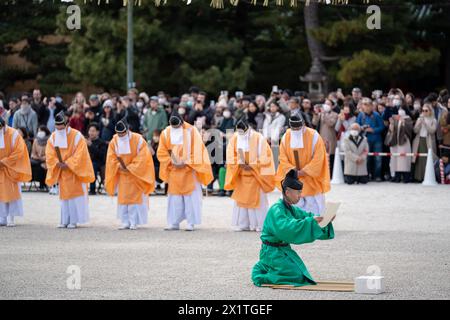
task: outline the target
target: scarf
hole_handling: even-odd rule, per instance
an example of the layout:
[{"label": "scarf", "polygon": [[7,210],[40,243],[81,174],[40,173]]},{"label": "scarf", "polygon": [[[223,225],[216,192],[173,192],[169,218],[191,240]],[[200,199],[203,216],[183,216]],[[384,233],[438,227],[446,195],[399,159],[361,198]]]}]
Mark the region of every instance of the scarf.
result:
[{"label": "scarf", "polygon": [[359,135],[356,137],[355,137],[351,135],[350,136],[350,141],[352,141],[357,147],[358,149],[363,140],[363,138]]}]

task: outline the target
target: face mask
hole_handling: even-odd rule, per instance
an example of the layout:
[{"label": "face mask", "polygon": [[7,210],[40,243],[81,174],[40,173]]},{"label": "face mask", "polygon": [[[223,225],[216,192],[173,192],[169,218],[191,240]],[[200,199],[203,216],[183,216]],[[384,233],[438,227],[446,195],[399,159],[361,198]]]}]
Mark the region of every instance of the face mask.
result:
[{"label": "face mask", "polygon": [[42,139],[44,139],[46,137],[46,133],[42,131],[39,131],[37,134],[37,138]]},{"label": "face mask", "polygon": [[291,127],[291,131],[297,132],[301,130],[303,128],[301,127]]},{"label": "face mask", "polygon": [[323,106],[324,112],[330,112],[331,111],[331,107],[327,104],[324,104]]},{"label": "face mask", "polygon": [[143,108],[144,104],[143,102],[139,101],[140,102],[136,102],[138,103],[136,104],[139,109]]},{"label": "face mask", "polygon": [[193,101],[189,100],[190,101],[186,101],[188,102],[186,103],[189,108],[192,108],[193,104]]},{"label": "face mask", "polygon": [[159,142],[159,136],[154,136],[153,139],[154,142],[157,143]]},{"label": "face mask", "polygon": [[398,115],[402,117],[404,117],[406,114],[405,110],[401,109],[398,111]]},{"label": "face mask", "polygon": [[241,129],[238,129],[237,131],[240,136],[244,136],[246,133],[247,132]]},{"label": "face mask", "polygon": [[356,137],[359,135],[359,131],[357,130],[350,130],[350,132],[349,132],[351,136]]},{"label": "face mask", "polygon": [[397,99],[395,99],[393,100],[393,104],[396,108],[397,107],[401,106],[401,100]]},{"label": "face mask", "polygon": [[227,110],[223,112],[223,116],[226,118],[230,118],[231,116],[231,112]]},{"label": "face mask", "polygon": [[118,139],[122,141],[127,141],[129,137],[128,134],[126,134],[122,136],[118,136]]},{"label": "face mask", "polygon": [[151,113],[153,115],[157,114],[156,113],[156,111],[152,110]]},{"label": "face mask", "polygon": [[184,115],[186,112],[186,110],[182,108],[178,110],[178,112],[180,115]]},{"label": "face mask", "polygon": [[109,123],[109,119],[105,118],[101,118],[103,119],[101,120],[104,126],[107,126]]},{"label": "face mask", "polygon": [[416,103],[415,105],[414,103],[414,110],[419,110],[421,106],[420,103]]}]

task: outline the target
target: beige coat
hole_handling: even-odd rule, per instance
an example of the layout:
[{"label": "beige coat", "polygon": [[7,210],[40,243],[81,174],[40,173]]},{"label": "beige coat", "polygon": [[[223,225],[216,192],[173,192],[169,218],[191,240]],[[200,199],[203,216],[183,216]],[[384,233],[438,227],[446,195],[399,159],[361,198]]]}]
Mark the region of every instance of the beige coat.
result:
[{"label": "beige coat", "polygon": [[[389,130],[386,138],[387,144],[390,148],[391,153],[411,153],[411,140],[413,129],[413,124],[411,119],[408,115],[400,120],[396,119],[389,125]],[[411,157],[407,156],[403,157],[393,156],[390,159],[390,165],[391,173],[400,172],[411,172]]]},{"label": "beige coat", "polygon": [[[433,150],[434,155],[436,155],[436,140],[437,122],[433,115],[432,117],[432,121],[430,126],[427,126],[425,122],[420,118],[418,118],[414,127],[414,132],[416,135],[413,141],[412,147],[412,151],[413,153],[417,153],[418,152],[420,137],[420,131],[422,126],[426,127],[428,133],[426,138],[427,144],[427,148]],[[414,155],[412,162],[415,163],[417,157],[415,156]]]},{"label": "beige coat", "polygon": [[[335,151],[337,143],[337,134],[335,130],[335,126],[338,119],[338,114],[332,111],[330,112],[322,112],[320,115],[320,124],[319,133],[323,139],[325,143],[328,154],[335,154]],[[312,123],[316,126],[317,124]]]},{"label": "beige coat", "polygon": [[[345,138],[344,139],[345,150],[344,169],[344,175],[355,176],[368,176],[367,165],[367,153],[369,149],[367,138],[361,136],[357,139],[362,139],[358,147],[352,140],[350,136]],[[356,161],[360,157],[363,161],[358,164]]]}]

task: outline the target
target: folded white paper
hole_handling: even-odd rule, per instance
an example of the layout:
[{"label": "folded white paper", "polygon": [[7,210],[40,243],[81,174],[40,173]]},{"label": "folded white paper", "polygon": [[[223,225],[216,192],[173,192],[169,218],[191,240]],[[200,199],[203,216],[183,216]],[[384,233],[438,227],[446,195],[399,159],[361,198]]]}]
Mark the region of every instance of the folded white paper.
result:
[{"label": "folded white paper", "polygon": [[319,224],[319,226],[322,228],[326,227],[336,215],[339,207],[341,203],[327,202],[326,204],[326,208],[325,212],[323,216],[322,215],[323,219]]},{"label": "folded white paper", "polygon": [[170,128],[170,141],[172,145],[182,145],[183,143],[183,128],[181,127],[177,127],[179,128]]},{"label": "folded white paper", "polygon": [[118,149],[117,154],[122,155],[130,154],[131,153],[130,144],[130,140],[128,135],[123,136],[125,137],[118,137],[118,141],[117,146],[118,144]]},{"label": "folded white paper", "polygon": [[291,136],[290,143],[290,147],[294,149],[300,148],[304,148],[303,141],[303,130],[291,130]]},{"label": "folded white paper", "polygon": [[68,148],[67,135],[66,129],[62,129],[64,130],[55,130],[55,142],[54,146],[59,148],[64,149]]}]

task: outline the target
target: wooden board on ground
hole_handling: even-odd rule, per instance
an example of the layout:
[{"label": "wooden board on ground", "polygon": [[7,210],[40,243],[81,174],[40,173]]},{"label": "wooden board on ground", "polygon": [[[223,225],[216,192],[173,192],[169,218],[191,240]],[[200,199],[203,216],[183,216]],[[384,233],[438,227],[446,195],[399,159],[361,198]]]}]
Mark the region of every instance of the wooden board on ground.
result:
[{"label": "wooden board on ground", "polygon": [[276,285],[266,284],[261,286],[268,287],[274,289],[293,290],[314,291],[325,291],[348,292],[354,292],[354,283],[352,282],[325,281],[320,281],[322,282],[317,282],[317,285],[311,285],[298,287],[290,285]]}]

